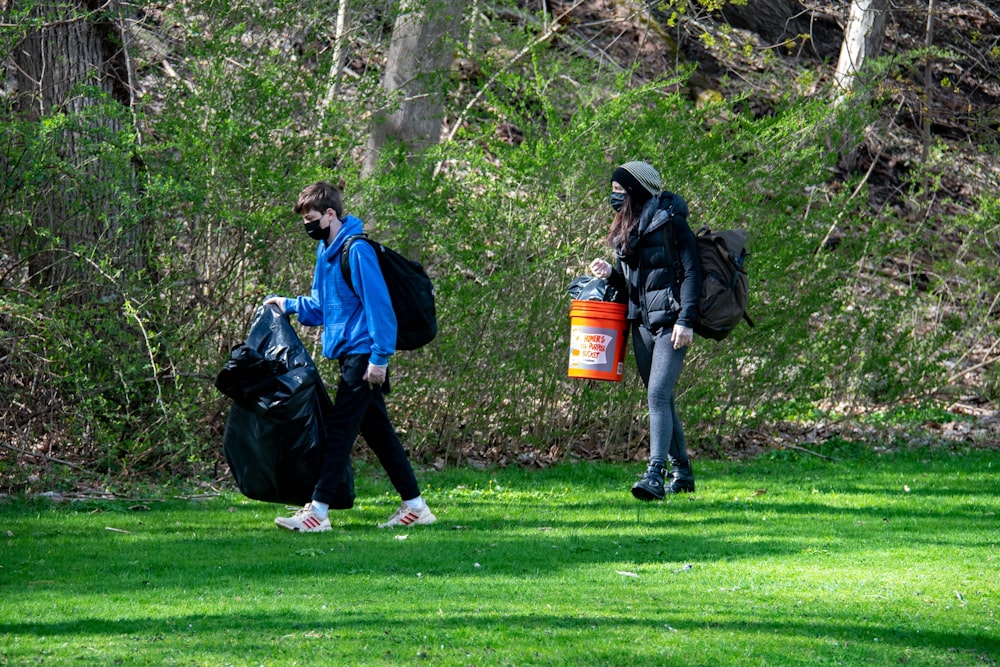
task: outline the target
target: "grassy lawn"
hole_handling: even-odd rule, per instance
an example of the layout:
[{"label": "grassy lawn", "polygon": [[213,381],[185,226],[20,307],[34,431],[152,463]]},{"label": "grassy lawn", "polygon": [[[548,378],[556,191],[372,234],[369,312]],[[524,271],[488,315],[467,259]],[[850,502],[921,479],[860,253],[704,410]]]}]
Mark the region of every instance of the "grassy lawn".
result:
[{"label": "grassy lawn", "polygon": [[640,467],[571,462],[552,469],[422,472],[419,477],[439,523],[395,532],[375,528],[397,505],[380,470],[367,463],[358,468],[358,506],[333,515],[334,531],[303,535],[277,530],[272,520],[283,508],[231,496],[183,501],[164,489],[164,500],[51,502],[39,499],[0,501],[0,665],[707,665],[995,665],[1000,658],[1000,531],[996,452],[951,453],[941,449],[874,455],[841,447],[835,462],[787,451],[747,463],[696,462],[698,493],[642,505],[626,493]]}]

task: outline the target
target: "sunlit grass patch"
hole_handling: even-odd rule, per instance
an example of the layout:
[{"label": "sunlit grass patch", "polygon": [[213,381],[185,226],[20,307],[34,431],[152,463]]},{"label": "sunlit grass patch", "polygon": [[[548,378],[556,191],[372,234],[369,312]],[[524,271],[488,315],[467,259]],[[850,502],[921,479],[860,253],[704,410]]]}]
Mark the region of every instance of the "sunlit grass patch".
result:
[{"label": "sunlit grass patch", "polygon": [[273,665],[333,664],[540,665],[805,665],[844,664],[991,665],[999,656],[996,510],[991,453],[922,450],[833,461],[789,452],[744,463],[696,462],[698,492],[646,505],[627,494],[639,467],[573,462],[547,469],[451,470],[421,473],[425,495],[440,520],[435,525],[388,531],[375,528],[397,505],[379,471],[359,465],[357,507],[334,515],[330,533],[299,535],[275,529],[272,519],[285,509],[232,495],[206,500],[48,502],[28,499],[3,502],[0,562],[0,664]]}]

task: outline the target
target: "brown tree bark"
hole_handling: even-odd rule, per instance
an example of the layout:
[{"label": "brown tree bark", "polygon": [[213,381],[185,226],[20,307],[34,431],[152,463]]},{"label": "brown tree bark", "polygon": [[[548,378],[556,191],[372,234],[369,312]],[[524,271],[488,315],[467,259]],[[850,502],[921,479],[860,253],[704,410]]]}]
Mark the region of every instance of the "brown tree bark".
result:
[{"label": "brown tree bark", "polygon": [[362,176],[368,176],[375,171],[383,146],[391,139],[404,143],[409,154],[416,155],[440,140],[445,105],[443,77],[447,76],[454,55],[453,38],[461,21],[463,3],[458,0],[401,0],[399,15],[395,22],[382,83],[388,102],[387,110],[376,114],[363,161]]},{"label": "brown tree bark", "polygon": [[[723,16],[732,26],[754,32],[774,46],[792,40],[805,45],[801,52],[823,58],[832,58],[836,56],[841,42],[842,32],[834,17],[805,7],[797,0],[749,0],[743,5],[727,3],[721,10]],[[807,41],[803,39],[803,35],[809,36]]]},{"label": "brown tree bark", "polygon": [[[48,123],[51,128],[47,144],[57,160],[48,172],[48,177],[33,194],[32,228],[36,233],[48,231],[59,240],[59,247],[66,252],[79,247],[101,245],[103,257],[110,254],[126,265],[136,266],[139,253],[135,252],[135,232],[123,233],[119,227],[123,185],[134,189],[134,174],[127,163],[123,174],[120,159],[114,167],[101,159],[103,142],[113,142],[124,126],[119,114],[88,114],[91,109],[110,100],[127,107],[130,103],[125,35],[114,18],[118,3],[99,4],[93,0],[65,3],[33,3],[30,16],[38,22],[12,51],[16,91],[14,112],[27,122]],[[81,276],[78,269],[70,269],[69,253],[56,250],[35,252],[28,262],[33,281],[40,286],[56,287]],[[6,9],[17,9],[18,1],[8,2]]]}]

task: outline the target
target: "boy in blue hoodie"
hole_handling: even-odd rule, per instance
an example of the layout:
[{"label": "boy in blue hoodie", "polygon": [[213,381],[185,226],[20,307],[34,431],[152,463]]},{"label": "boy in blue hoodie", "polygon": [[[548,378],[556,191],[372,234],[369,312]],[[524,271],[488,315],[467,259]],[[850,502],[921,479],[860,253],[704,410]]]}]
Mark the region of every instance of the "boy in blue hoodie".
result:
[{"label": "boy in blue hoodie", "polygon": [[388,390],[388,363],[395,350],[397,323],[388,292],[374,249],[367,243],[355,243],[350,246],[349,263],[354,290],[345,281],[340,269],[340,252],[346,239],[363,232],[362,220],[352,215],[344,216],[341,192],[329,183],[321,181],[306,188],[299,195],[293,211],[303,217],[305,234],[318,241],[314,277],[310,295],[291,298],[271,296],[263,304],[273,304],[284,314],[296,314],[300,323],[306,326],[322,326],[322,354],[339,363],[340,377],[331,411],[323,416],[326,428],[322,469],[311,501],[291,517],[277,517],[274,522],[280,527],[299,532],[318,532],[331,530],[328,510],[359,431],[376,455],[402,499],[402,506],[380,528],[434,523],[436,519],[422,499],[412,466],[387,414],[383,392]]}]

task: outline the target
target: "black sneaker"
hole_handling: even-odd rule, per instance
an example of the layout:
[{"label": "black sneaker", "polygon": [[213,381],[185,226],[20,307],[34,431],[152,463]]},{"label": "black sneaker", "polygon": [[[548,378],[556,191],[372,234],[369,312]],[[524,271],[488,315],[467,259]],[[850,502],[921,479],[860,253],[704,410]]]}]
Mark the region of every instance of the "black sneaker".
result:
[{"label": "black sneaker", "polygon": [[647,469],[642,478],[631,488],[631,492],[634,497],[643,501],[662,500],[665,495],[664,479],[665,469],[659,466],[650,465]]}]

